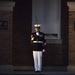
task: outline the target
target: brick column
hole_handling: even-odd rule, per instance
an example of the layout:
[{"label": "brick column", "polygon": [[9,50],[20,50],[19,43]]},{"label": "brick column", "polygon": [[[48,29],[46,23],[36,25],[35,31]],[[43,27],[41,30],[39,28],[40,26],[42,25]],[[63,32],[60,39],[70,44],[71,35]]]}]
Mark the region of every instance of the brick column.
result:
[{"label": "brick column", "polygon": [[69,7],[69,54],[68,58],[69,56],[68,63],[68,71],[74,71],[75,73],[75,32],[74,28],[75,14],[75,2],[67,2],[67,3]]},{"label": "brick column", "polygon": [[12,18],[13,12],[13,8],[15,4],[15,2],[9,1],[0,1],[0,72],[3,71],[9,71],[13,69],[12,64],[12,29],[13,23],[12,25],[12,20],[13,16]]}]

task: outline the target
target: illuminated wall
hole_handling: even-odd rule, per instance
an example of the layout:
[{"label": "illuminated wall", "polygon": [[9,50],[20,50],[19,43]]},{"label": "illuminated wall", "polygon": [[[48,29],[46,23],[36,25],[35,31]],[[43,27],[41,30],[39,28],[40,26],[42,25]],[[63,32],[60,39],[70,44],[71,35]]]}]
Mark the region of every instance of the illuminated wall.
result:
[{"label": "illuminated wall", "polygon": [[47,34],[47,36],[46,34],[47,39],[60,39],[61,36],[60,35],[61,33],[60,32],[61,28],[60,30],[61,22],[61,0],[39,0],[41,1],[37,0],[33,0],[32,3],[32,33],[34,30],[34,24],[36,23],[40,23],[42,25],[41,30],[42,31]]}]

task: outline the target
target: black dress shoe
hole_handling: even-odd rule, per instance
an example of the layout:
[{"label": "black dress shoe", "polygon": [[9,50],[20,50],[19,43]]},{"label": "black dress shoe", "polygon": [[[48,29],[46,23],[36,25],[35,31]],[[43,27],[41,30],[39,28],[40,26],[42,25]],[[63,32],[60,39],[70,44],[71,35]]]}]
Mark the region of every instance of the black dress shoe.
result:
[{"label": "black dress shoe", "polygon": [[35,73],[38,73],[38,71],[35,71]]},{"label": "black dress shoe", "polygon": [[42,71],[35,71],[35,73],[40,73]]}]

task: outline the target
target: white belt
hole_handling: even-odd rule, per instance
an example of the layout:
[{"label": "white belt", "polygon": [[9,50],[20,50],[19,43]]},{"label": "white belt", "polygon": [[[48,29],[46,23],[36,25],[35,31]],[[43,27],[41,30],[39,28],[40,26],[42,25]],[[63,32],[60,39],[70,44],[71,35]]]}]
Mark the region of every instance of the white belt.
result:
[{"label": "white belt", "polygon": [[33,43],[43,43],[43,41],[33,41]]}]

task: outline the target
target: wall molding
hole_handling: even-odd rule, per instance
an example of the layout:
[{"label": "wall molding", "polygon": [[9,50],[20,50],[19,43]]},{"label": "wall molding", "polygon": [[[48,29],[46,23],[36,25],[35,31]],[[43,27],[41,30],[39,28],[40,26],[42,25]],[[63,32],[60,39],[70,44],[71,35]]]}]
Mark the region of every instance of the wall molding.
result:
[{"label": "wall molding", "polygon": [[15,2],[13,1],[0,1],[0,11],[13,11],[13,7],[15,6]]},{"label": "wall molding", "polygon": [[75,11],[75,2],[67,2],[68,8],[69,6],[69,11]]}]

